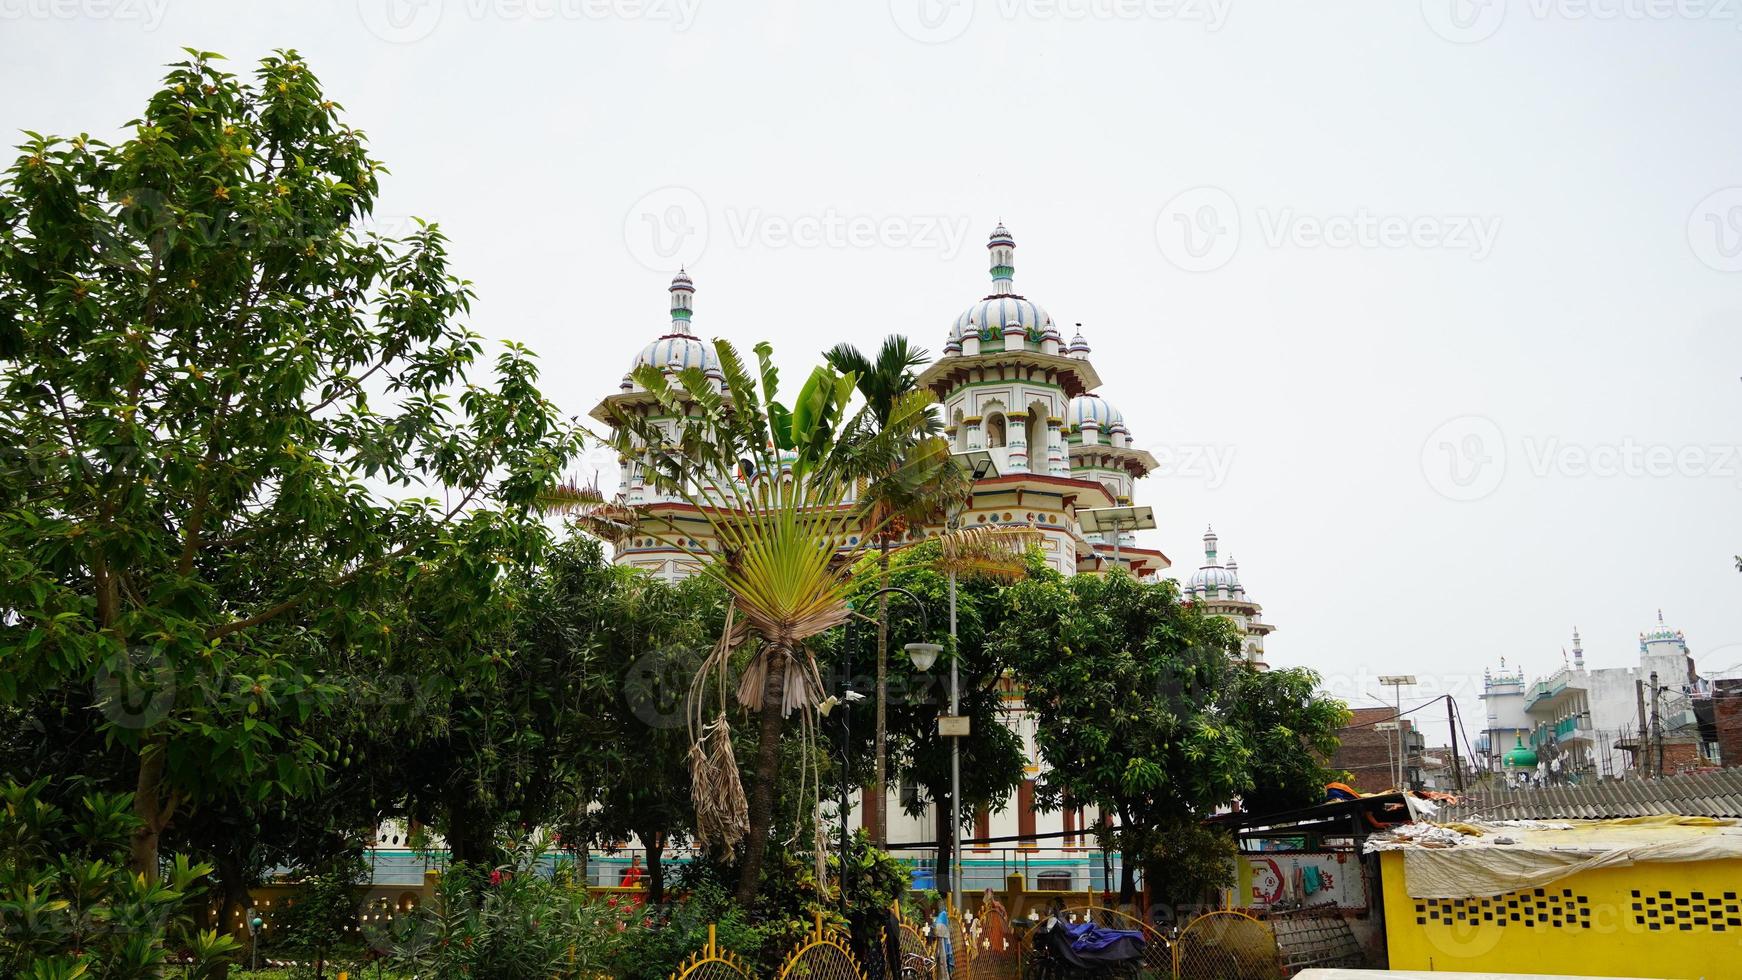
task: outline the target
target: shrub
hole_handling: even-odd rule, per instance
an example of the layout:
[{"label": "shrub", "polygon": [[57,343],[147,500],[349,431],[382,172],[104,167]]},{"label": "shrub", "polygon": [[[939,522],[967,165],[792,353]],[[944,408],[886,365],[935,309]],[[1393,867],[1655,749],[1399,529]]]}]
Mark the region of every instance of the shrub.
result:
[{"label": "shrub", "polygon": [[89,793],[82,797],[78,811],[70,813],[47,800],[47,778],[23,785],[9,779],[0,786],[0,975],[46,980],[157,977],[174,958],[187,964],[187,977],[206,978],[235,955],[236,945],[230,937],[194,930],[184,908],[201,889],[198,881],[212,871],[210,865],[193,865],[180,855],[171,861],[158,882],[128,871],[131,838],[140,821],[132,814],[132,794]]}]

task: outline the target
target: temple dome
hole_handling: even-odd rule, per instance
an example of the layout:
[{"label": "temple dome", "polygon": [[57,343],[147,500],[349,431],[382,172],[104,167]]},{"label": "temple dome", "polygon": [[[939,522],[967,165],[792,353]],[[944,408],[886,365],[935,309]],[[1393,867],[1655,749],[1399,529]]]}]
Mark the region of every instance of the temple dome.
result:
[{"label": "temple dome", "polygon": [[956,345],[965,337],[980,334],[985,340],[988,330],[1001,337],[1004,326],[1014,322],[1021,325],[1029,336],[1037,337],[1049,329],[1058,332],[1051,317],[1043,307],[1033,301],[1019,295],[1010,294],[988,296],[967,308],[955,321],[950,331],[949,340]]},{"label": "temple dome", "polygon": [[1124,421],[1122,413],[1108,401],[1093,393],[1088,393],[1071,399],[1068,406],[1066,422],[1073,431],[1080,430],[1085,421],[1093,420],[1102,434],[1109,433],[1115,425],[1123,427]]},{"label": "temple dome", "polygon": [[718,356],[708,345],[695,336],[687,334],[668,334],[650,343],[636,356],[631,371],[644,366],[653,366],[661,370],[680,370],[693,366],[699,367],[706,371],[718,372],[719,368]]},{"label": "temple dome", "polygon": [[[713,347],[695,336],[690,326],[695,288],[693,280],[681,269],[669,286],[671,322],[669,331],[644,347],[637,355],[629,370],[631,376],[640,367],[651,366],[663,372],[677,372],[693,367],[701,369],[712,379],[719,380],[723,375],[718,357]],[[634,388],[632,378],[625,378],[625,389]]]},{"label": "temple dome", "polygon": [[944,350],[945,355],[961,354],[964,340],[977,337],[983,342],[1001,345],[999,349],[1013,349],[1005,345],[1004,336],[1007,327],[1016,326],[1023,331],[1021,346],[1025,349],[1038,350],[1043,340],[1050,339],[1062,345],[1062,338],[1049,313],[1037,302],[1015,293],[1013,286],[1015,241],[1001,221],[988,238],[992,292],[963,311],[953,323]]},{"label": "temple dome", "polygon": [[1184,591],[1187,595],[1199,598],[1234,597],[1243,593],[1238,577],[1237,567],[1228,567],[1221,564],[1217,557],[1217,537],[1212,528],[1207,530],[1204,537],[1205,563],[1188,578]]}]

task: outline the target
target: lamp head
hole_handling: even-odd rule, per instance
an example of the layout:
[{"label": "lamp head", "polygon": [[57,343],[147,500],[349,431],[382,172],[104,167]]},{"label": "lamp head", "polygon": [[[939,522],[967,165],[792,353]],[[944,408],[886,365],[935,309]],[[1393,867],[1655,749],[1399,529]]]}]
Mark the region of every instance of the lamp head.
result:
[{"label": "lamp head", "polygon": [[903,647],[915,668],[923,673],[929,671],[936,661],[942,649],[941,645],[933,643],[908,643]]}]

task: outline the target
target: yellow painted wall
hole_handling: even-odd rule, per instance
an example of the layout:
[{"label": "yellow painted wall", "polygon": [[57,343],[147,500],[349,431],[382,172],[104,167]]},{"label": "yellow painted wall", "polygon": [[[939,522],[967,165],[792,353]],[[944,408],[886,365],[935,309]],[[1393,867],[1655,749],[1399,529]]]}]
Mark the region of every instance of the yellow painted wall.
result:
[{"label": "yellow painted wall", "polygon": [[1485,899],[1437,900],[1410,898],[1405,885],[1402,852],[1381,854],[1385,921],[1391,970],[1480,971],[1719,980],[1742,980],[1742,860],[1644,864],[1579,873],[1548,886]]}]

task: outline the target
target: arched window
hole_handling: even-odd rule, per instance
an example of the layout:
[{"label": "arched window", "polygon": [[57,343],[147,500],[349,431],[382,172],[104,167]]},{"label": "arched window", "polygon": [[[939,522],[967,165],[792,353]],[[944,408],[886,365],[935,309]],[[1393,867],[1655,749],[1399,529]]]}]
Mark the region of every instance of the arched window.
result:
[{"label": "arched window", "polygon": [[1000,412],[988,413],[985,419],[986,444],[988,448],[1003,448],[1006,444],[1006,423],[1005,416]]}]

